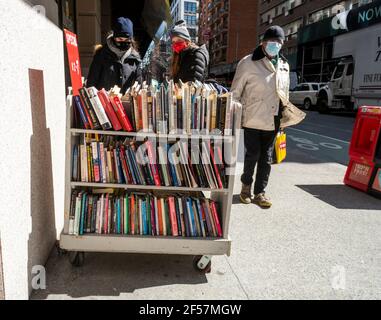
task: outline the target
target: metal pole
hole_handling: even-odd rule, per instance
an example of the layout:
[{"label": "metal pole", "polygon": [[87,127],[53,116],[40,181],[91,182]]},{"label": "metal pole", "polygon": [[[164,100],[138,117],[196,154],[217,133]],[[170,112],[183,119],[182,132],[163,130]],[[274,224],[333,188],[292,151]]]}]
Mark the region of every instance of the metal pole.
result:
[{"label": "metal pole", "polygon": [[303,46],[302,55],[302,67],[301,78],[301,82],[304,82],[304,72],[305,56],[305,46]]},{"label": "metal pole", "polygon": [[324,82],[323,81],[322,76],[323,78],[323,70],[324,62],[325,46],[325,42],[323,42],[322,45],[322,52],[321,63],[320,78],[320,83]]}]

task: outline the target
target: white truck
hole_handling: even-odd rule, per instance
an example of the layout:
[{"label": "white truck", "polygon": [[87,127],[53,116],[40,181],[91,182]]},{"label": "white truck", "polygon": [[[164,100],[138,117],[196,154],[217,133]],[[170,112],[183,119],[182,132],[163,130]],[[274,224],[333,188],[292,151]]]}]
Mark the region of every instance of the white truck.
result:
[{"label": "white truck", "polygon": [[356,111],[362,105],[381,106],[381,23],[373,26],[337,36],[334,40],[333,57],[342,59],[335,68],[331,79],[326,86],[319,90],[317,95],[318,99],[318,111],[321,113],[327,113],[332,110]]}]

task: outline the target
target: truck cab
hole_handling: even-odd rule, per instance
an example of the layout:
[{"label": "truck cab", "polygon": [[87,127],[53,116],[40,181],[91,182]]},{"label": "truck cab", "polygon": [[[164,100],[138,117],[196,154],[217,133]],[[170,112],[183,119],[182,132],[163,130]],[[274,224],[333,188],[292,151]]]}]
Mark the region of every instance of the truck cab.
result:
[{"label": "truck cab", "polygon": [[352,97],[353,87],[354,62],[352,58],[344,58],[339,62],[334,70],[330,80],[327,85],[320,89],[317,95],[318,101],[317,103],[318,107],[318,111],[321,113],[326,113],[332,109],[350,111],[354,111],[354,106]]}]

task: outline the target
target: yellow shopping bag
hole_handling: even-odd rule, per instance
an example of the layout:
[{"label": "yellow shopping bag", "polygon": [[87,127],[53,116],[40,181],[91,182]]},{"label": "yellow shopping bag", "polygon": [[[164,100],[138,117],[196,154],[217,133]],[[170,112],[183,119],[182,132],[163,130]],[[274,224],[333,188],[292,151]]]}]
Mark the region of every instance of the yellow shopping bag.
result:
[{"label": "yellow shopping bag", "polygon": [[281,132],[278,132],[275,143],[275,153],[276,157],[275,162],[278,164],[282,162],[286,157],[287,153],[286,148],[286,135],[284,131],[279,131]]}]

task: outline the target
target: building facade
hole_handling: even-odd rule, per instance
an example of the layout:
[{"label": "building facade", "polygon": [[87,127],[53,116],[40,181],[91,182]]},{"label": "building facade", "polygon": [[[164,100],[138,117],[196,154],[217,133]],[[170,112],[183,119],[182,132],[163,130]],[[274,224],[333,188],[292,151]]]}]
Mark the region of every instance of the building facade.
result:
[{"label": "building facade", "polygon": [[[372,0],[321,0],[317,1],[313,0],[259,0],[259,12],[258,41],[262,39],[264,33],[269,26],[274,25],[279,25],[284,28],[286,35],[286,42],[282,52],[288,59],[292,70],[297,70],[300,74],[301,78],[305,80],[322,82],[327,81],[337,61],[332,58],[333,36],[330,34],[332,17],[343,12],[372,2]],[[310,39],[308,34],[309,26],[319,24],[322,28],[318,28],[321,35],[317,41]],[[322,21],[326,23],[326,27],[323,29]],[[304,33],[302,42],[300,35]]]},{"label": "building facade", "polygon": [[258,7],[256,0],[200,0],[200,15],[199,34],[200,42],[207,44],[211,56],[210,67],[210,73],[220,80],[230,86],[238,61],[248,54],[251,53],[257,44],[257,29]]},{"label": "building facade", "polygon": [[182,20],[186,21],[187,27],[191,37],[192,41],[197,44],[199,42],[198,33],[198,29],[199,21],[198,23],[199,14],[198,16],[199,0],[173,0],[170,9],[173,22],[179,21],[177,20]]}]

